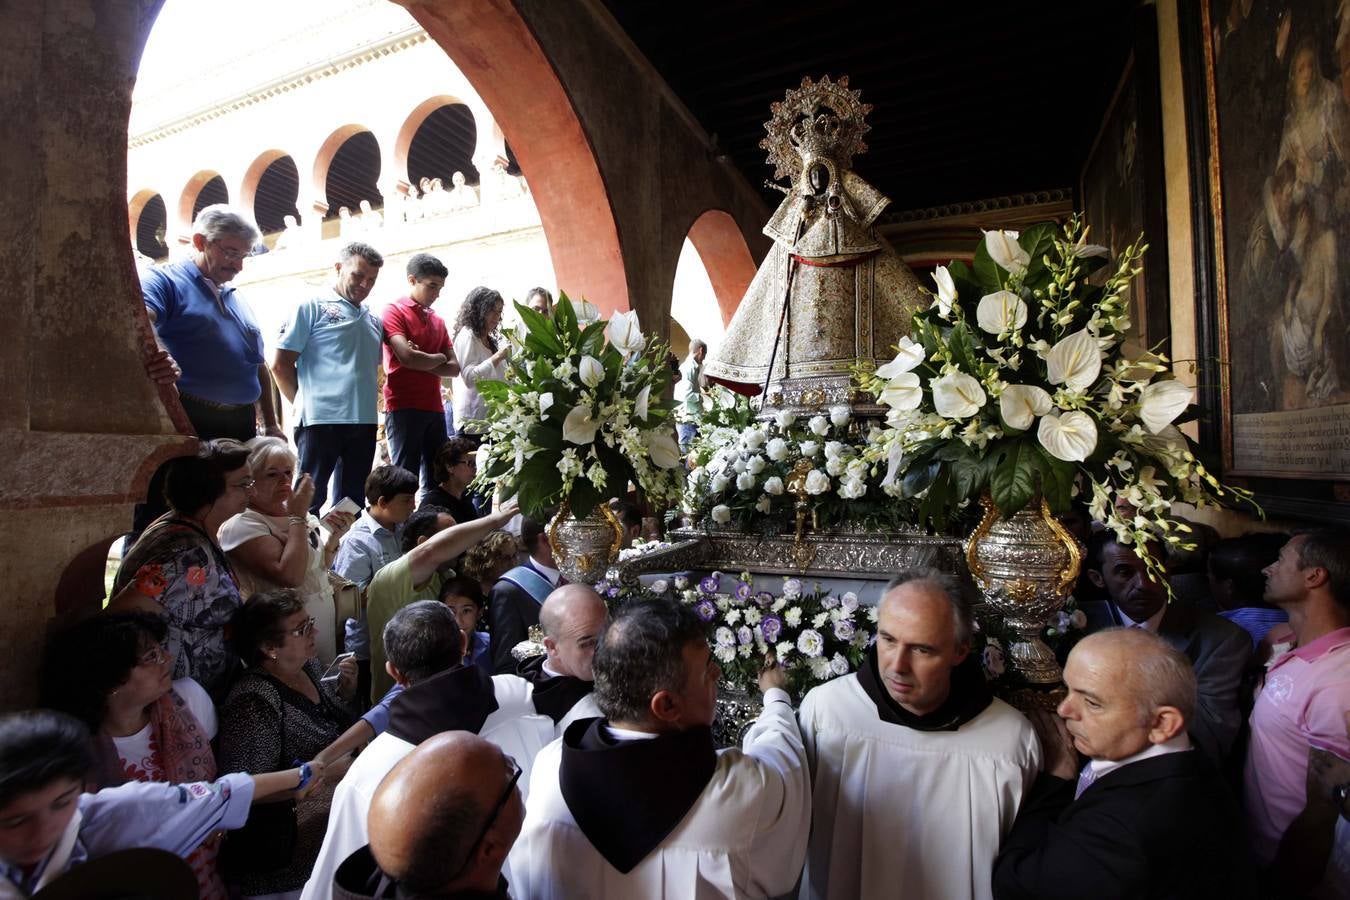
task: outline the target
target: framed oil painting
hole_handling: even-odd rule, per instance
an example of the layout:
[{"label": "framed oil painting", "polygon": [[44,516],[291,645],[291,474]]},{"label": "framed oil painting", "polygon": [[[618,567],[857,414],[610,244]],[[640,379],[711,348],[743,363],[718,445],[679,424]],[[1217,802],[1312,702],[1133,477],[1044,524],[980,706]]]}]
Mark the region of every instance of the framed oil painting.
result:
[{"label": "framed oil painting", "polygon": [[[1201,0],[1199,22],[1206,114],[1208,204],[1212,215],[1213,285],[1222,421],[1220,438],[1226,475],[1350,482],[1350,223],[1350,5],[1339,0]],[[1345,490],[1338,485],[1334,499],[1344,499]]]}]

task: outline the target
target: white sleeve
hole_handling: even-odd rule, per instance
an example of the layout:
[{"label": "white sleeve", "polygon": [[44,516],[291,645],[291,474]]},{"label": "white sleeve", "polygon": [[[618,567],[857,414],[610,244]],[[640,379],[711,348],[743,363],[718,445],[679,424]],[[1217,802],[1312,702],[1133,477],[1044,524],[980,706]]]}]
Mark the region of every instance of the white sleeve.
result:
[{"label": "white sleeve", "polygon": [[371,797],[358,790],[350,779],[345,779],[338,784],[332,798],[326,832],[311,871],[311,875],[304,886],[300,900],[331,900],[333,881],[336,870],[349,855],[369,842],[366,823]]},{"label": "white sleeve", "polygon": [[172,690],[182,698],[188,709],[202,727],[208,739],[213,740],[217,734],[218,728],[216,709],[209,695],[197,681],[189,677],[176,680],[172,683]]},{"label": "white sleeve", "polygon": [[479,378],[492,376],[495,368],[490,361],[491,355],[469,328],[465,327],[456,334],[454,341],[455,356],[461,367],[460,376],[466,386],[473,388]]},{"label": "white sleeve", "polygon": [[217,537],[221,549],[228,552],[255,538],[267,535],[271,533],[266,523],[246,513],[239,513],[224,522],[220,527]]},{"label": "white sleeve", "polygon": [[804,743],[787,693],[778,688],[765,692],[763,711],[744,737],[742,749],[745,755],[759,763],[763,784],[760,801],[760,810],[750,853],[750,883],[761,895],[774,896],[786,893],[796,884],[805,860],[811,821],[811,783]]}]

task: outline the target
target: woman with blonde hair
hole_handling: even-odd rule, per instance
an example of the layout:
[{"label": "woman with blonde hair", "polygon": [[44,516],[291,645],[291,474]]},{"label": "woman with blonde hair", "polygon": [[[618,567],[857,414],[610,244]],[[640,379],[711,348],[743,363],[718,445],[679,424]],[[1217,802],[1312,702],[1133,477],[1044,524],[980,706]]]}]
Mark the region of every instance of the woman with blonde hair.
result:
[{"label": "woman with blonde hair", "polygon": [[248,468],[255,483],[246,510],[228,519],[218,530],[219,544],[229,557],[240,580],[242,595],[278,588],[296,588],[308,614],[319,623],[317,655],[323,666],[331,663],[337,653],[336,636],[339,632],[329,571],[341,537],[354,521],[354,516],[333,509],[323,520],[329,534],[325,542],[319,519],[307,512],[314,493],[313,479],[306,473],[293,486],[296,458],[287,443],[278,438],[261,437],[248,442]]},{"label": "woman with blonde hair", "polygon": [[516,566],[520,556],[520,547],[518,539],[508,531],[496,530],[489,533],[463,555],[459,568],[459,574],[474,579],[480,584],[485,597],[503,574]]}]

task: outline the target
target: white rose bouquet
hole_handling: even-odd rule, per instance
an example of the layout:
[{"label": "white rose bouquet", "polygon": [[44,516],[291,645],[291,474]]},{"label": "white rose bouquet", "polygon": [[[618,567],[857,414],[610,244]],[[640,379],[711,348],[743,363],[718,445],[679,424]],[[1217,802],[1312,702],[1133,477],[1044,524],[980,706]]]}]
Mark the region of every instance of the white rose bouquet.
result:
[{"label": "white rose bouquet", "polygon": [[505,381],[480,381],[477,387],[487,406],[486,439],[480,451],[478,485],[497,487],[508,496],[518,494],[521,511],[537,518],[565,500],[576,517],[587,517],[600,502],[625,495],[631,481],[656,505],[679,498],[684,474],[671,418],[672,401],[664,399],[672,376],[666,361],[667,348],[641,334],[635,312],[622,313],[580,327],[572,304],[563,293],[551,319],[516,303],[524,327],[508,335],[515,348]]},{"label": "white rose bouquet", "polygon": [[[1146,248],[1137,243],[1126,250],[1099,284],[1088,277],[1108,264],[1108,250],[1090,244],[1077,215],[1064,226],[1043,223],[1023,232],[989,231],[977,247],[972,267],[956,261],[935,271],[936,292],[931,307],[914,315],[911,336],[901,339],[895,359],[872,372],[858,370],[858,382],[890,408],[885,433],[869,445],[864,458],[887,468],[881,488],[897,498],[919,500],[919,519],[944,529],[955,512],[986,491],[1005,518],[1042,495],[1054,512],[1066,512],[1074,495],[1086,493],[1093,518],[1110,526],[1124,542],[1146,548],[1152,538],[1183,545],[1188,527],[1170,516],[1173,502],[1216,506],[1222,498],[1251,501],[1249,492],[1223,486],[1204,466],[1176,424],[1194,416],[1193,389],[1175,379],[1164,356],[1125,344],[1130,322],[1124,289],[1140,270],[1136,265]],[[1150,554],[1149,568],[1162,572]]]}]

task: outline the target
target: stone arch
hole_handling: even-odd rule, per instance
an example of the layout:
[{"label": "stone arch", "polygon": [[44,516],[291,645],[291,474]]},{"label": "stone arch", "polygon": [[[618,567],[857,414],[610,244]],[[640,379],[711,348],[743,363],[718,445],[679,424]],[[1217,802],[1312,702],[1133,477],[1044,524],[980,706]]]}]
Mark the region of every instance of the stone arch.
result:
[{"label": "stone arch", "polygon": [[[284,212],[300,215],[298,207],[299,172],[292,155],[282,149],[270,149],[260,154],[246,170],[240,186],[240,206],[251,213],[264,233],[280,230],[280,217]],[[287,170],[285,180],[288,194],[291,180],[295,181],[295,196],[271,198],[268,193],[272,189],[273,173],[286,164],[293,173]],[[269,210],[273,207],[287,207],[274,215],[258,210],[260,199]]]},{"label": "stone arch", "polygon": [[757,270],[744,236],[735,218],[723,210],[709,209],[698,216],[688,230],[687,237],[693,245],[709,276],[722,318],[724,326],[730,322]]},{"label": "stone arch", "polygon": [[[380,163],[378,141],[371,128],[360,124],[348,124],[334,130],[321,146],[316,156],[312,172],[312,185],[316,196],[322,198],[325,209],[324,219],[336,217],[338,205],[329,196],[333,166],[339,155],[352,139],[363,134],[368,135],[375,144],[374,160],[376,167],[370,186],[374,188],[373,196],[365,196],[361,199],[371,199],[374,206],[374,198],[379,197],[378,183]],[[355,202],[350,204],[355,212]]]},{"label": "stone arch", "polygon": [[631,308],[617,222],[596,155],[575,108],[552,63],[511,0],[428,4],[399,0],[454,61],[486,104],[530,180],[530,189],[542,223],[558,285],[570,295],[587,298],[605,313]]},{"label": "stone arch", "polygon": [[[203,169],[191,176],[181,191],[177,208],[176,222],[180,224],[185,232],[189,230],[195,216],[195,206],[199,197],[204,189],[217,178],[223,178],[218,171],[211,169]],[[179,241],[185,243],[190,239],[190,233],[184,233],[178,236]],[[228,188],[225,194],[228,200]]]},{"label": "stone arch", "polygon": [[[473,112],[473,107],[464,100],[449,94],[442,94],[431,97],[419,104],[413,109],[400,127],[393,148],[394,174],[405,183],[411,183],[412,179],[409,167],[409,158],[414,139],[422,125],[437,111],[449,106],[461,106],[468,110],[475,131],[483,126]],[[473,152],[470,147],[469,157]]]}]

